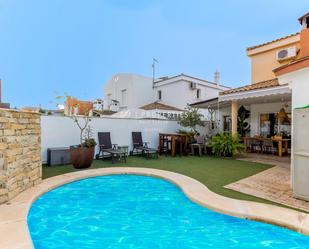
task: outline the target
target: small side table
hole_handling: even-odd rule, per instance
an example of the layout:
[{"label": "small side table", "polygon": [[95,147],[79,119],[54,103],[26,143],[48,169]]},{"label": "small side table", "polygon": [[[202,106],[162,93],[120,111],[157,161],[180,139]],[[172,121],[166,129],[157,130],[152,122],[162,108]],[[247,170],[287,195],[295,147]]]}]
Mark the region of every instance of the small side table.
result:
[{"label": "small side table", "polygon": [[154,158],[158,158],[158,151],[154,149],[146,149],[144,152],[144,153],[146,157],[146,159]]},{"label": "small side table", "polygon": [[112,150],[109,152],[112,156],[112,164],[114,164],[116,160],[119,161],[124,161],[126,164],[126,157],[127,157],[125,152],[122,151],[118,149],[116,150]]},{"label": "small side table", "polygon": [[126,157],[127,155],[128,157],[129,147],[128,145],[119,145],[121,146],[117,146],[118,150],[119,150],[125,153]]}]

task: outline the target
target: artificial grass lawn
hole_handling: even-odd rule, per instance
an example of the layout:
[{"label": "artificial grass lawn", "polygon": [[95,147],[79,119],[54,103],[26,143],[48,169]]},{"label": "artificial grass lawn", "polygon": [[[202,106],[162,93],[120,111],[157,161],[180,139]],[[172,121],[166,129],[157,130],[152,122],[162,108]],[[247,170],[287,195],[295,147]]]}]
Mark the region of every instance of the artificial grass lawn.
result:
[{"label": "artificial grass lawn", "polygon": [[[200,157],[195,156],[181,157],[176,157],[174,158],[162,156],[157,159],[153,159],[147,160],[142,157],[132,156],[128,158],[127,163],[116,163],[113,165],[110,160],[95,160],[90,169],[106,167],[117,167],[121,166],[132,167],[140,167],[160,169],[180,173],[196,179],[204,184],[211,190],[221,195],[237,199],[253,201],[278,205],[272,202],[259,198],[224,188],[225,185],[229,184],[258,173],[273,166],[263,164],[232,159],[220,158],[206,156]],[[43,165],[43,178],[46,178],[66,173],[77,171],[72,165],[60,166],[54,166],[50,167]]]}]

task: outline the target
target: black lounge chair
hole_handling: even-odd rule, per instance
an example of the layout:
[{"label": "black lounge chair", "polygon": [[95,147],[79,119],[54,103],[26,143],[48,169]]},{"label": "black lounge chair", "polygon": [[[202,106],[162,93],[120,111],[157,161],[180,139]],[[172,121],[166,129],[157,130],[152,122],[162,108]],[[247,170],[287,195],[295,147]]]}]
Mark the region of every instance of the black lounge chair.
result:
[{"label": "black lounge chair", "polygon": [[147,160],[151,155],[155,155],[157,158],[157,150],[154,148],[149,148],[148,144],[150,143],[146,142],[143,142],[142,135],[142,133],[140,132],[132,132],[133,148],[133,154],[141,154],[146,155]]},{"label": "black lounge chair", "polygon": [[113,164],[116,158],[120,160],[123,159],[126,163],[126,152],[119,150],[117,144],[113,144],[111,143],[111,139],[110,132],[98,132],[99,148],[99,152],[96,157],[97,159],[102,158],[104,159],[107,156],[105,155],[113,157],[112,158],[112,160]]}]

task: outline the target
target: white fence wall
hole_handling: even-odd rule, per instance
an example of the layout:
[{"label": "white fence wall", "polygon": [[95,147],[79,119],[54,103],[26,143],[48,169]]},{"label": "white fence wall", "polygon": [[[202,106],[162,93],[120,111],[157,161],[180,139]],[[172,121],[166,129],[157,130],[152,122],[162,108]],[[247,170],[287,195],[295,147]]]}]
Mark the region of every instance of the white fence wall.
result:
[{"label": "white fence wall", "polygon": [[[150,143],[150,147],[158,147],[158,134],[166,132],[176,132],[180,127],[176,121],[154,120],[147,120],[107,118],[92,118],[90,124],[93,130],[94,137],[97,141],[97,132],[110,132],[112,143],[115,143],[119,145],[129,145],[131,151],[132,147],[132,138],[131,131],[138,131],[142,132],[143,140]],[[47,149],[54,147],[67,147],[71,145],[79,144],[79,129],[72,119],[67,117],[45,116],[41,116],[41,130],[42,134],[41,139],[41,154],[43,163],[47,161]],[[95,151],[99,151],[97,147]]]}]

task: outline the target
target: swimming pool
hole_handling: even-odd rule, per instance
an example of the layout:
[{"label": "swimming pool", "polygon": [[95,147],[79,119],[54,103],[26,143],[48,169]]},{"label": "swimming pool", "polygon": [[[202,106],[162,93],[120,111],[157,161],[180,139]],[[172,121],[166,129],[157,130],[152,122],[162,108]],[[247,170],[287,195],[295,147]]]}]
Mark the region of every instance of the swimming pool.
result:
[{"label": "swimming pool", "polygon": [[283,249],[288,248],[292,249],[309,248],[309,237],[300,234],[283,228],[263,223],[241,219],[217,213],[196,204],[189,200],[178,187],[164,180],[146,176],[128,175],[111,175],[85,179],[64,185],[44,194],[33,203],[28,216],[28,223],[31,236],[36,249],[64,249],[139,248],[244,248],[278,248]]}]

